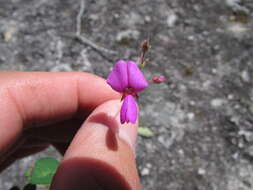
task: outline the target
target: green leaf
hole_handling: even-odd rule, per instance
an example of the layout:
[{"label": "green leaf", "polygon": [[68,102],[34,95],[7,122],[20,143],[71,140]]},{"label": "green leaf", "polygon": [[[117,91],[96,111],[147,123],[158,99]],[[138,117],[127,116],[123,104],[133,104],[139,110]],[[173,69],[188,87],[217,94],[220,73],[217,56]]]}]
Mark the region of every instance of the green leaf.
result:
[{"label": "green leaf", "polygon": [[154,134],[150,129],[143,127],[138,127],[138,135],[145,137],[150,137],[154,136]]},{"label": "green leaf", "polygon": [[24,177],[25,176],[26,177],[28,181],[30,181],[33,169],[33,167],[29,168],[25,171]]},{"label": "green leaf", "polygon": [[50,184],[55,173],[59,165],[59,163],[56,159],[48,157],[46,158],[42,158],[36,161],[35,165],[31,172],[27,171],[25,175],[27,174],[28,176],[30,173],[30,178],[29,183],[34,184],[41,184],[39,185],[46,184]]}]

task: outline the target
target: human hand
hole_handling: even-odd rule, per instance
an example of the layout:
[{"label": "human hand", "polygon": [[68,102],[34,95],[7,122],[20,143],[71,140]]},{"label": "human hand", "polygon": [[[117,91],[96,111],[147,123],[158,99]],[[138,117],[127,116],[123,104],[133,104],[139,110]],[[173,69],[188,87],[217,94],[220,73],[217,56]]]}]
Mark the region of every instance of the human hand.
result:
[{"label": "human hand", "polygon": [[[120,95],[114,92],[106,83],[103,79],[94,75],[86,73],[57,73],[2,71],[0,74],[0,105],[1,109],[0,120],[0,171],[2,170],[18,159],[43,150],[51,144],[57,148],[65,156],[58,169],[51,186],[51,190],[80,189],[99,190],[103,189],[118,190],[131,189],[136,190],[140,189],[140,185],[135,162],[134,148],[135,144],[137,127],[135,124],[127,124],[121,125],[119,121],[119,112],[121,104],[119,99]],[[114,129],[119,127],[119,134],[114,134]]]}]

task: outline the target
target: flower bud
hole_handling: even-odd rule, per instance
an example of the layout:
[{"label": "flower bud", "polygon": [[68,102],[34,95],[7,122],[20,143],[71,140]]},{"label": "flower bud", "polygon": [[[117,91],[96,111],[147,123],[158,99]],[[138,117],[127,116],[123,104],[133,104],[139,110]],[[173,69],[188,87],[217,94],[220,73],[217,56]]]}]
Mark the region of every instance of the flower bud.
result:
[{"label": "flower bud", "polygon": [[162,76],[156,76],[152,78],[152,82],[155,83],[161,83],[165,81],[166,80],[165,76],[161,75]]}]

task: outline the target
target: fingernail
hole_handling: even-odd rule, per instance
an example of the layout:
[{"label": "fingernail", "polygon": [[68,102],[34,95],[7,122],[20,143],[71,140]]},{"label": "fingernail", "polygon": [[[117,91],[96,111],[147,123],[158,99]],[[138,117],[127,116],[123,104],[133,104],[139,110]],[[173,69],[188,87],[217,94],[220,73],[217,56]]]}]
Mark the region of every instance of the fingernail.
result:
[{"label": "fingernail", "polygon": [[128,128],[135,127],[137,126],[133,126],[129,125],[131,126],[121,126],[121,130],[119,130],[119,138],[120,138],[130,145],[130,146],[133,150],[135,153],[135,145],[136,137],[134,137],[134,135],[128,133],[131,133],[130,130],[124,130],[124,128]]}]

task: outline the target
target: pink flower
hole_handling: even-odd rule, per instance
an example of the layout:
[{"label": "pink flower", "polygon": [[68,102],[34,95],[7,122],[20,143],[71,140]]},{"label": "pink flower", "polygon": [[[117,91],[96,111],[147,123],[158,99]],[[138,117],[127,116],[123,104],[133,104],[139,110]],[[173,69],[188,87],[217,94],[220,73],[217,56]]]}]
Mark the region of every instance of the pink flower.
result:
[{"label": "pink flower", "polygon": [[152,78],[152,82],[157,83],[161,83],[165,81],[166,80],[165,76],[161,75],[162,76],[157,76]]},{"label": "pink flower", "polygon": [[126,122],[127,123],[131,122],[132,123],[136,123],[138,112],[136,100],[138,97],[137,93],[140,92],[145,89],[148,85],[148,83],[145,78],[143,74],[138,67],[135,62],[131,61],[127,61],[127,62],[120,60],[114,66],[112,71],[109,75],[107,79],[107,82],[114,90],[123,94],[122,99],[123,99],[123,103],[120,112],[120,120],[122,124]]}]

